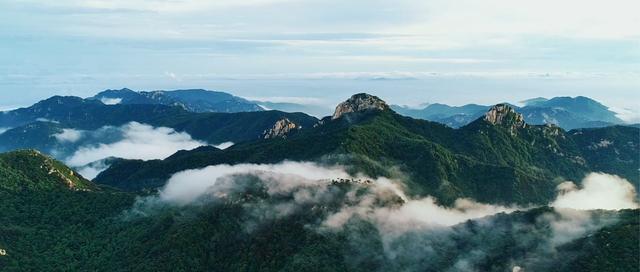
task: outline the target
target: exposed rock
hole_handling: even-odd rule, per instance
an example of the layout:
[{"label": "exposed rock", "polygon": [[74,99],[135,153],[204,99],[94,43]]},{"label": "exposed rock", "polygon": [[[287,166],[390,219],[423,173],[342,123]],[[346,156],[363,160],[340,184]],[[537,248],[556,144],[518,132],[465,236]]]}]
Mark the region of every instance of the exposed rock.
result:
[{"label": "exposed rock", "polygon": [[360,93],[354,95],[344,102],[340,103],[337,107],[331,119],[337,119],[346,113],[373,110],[385,110],[390,109],[386,102],[379,98],[375,96],[364,93]]},{"label": "exposed rock", "polygon": [[510,128],[513,133],[516,128],[522,128],[527,127],[522,114],[518,113],[510,106],[506,104],[497,104],[489,109],[485,114],[484,120],[494,125],[499,125]]},{"label": "exposed rock", "polygon": [[274,138],[279,137],[286,138],[286,137],[290,132],[302,128],[291,121],[287,118],[283,118],[279,120],[278,120],[271,129],[265,130],[263,133],[263,138],[266,139]]}]

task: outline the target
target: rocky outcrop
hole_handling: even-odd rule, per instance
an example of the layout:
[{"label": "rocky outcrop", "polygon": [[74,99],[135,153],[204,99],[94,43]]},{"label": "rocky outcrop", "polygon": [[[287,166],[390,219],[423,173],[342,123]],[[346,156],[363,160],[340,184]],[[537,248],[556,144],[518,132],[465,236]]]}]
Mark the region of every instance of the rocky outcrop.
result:
[{"label": "rocky outcrop", "polygon": [[527,127],[522,114],[518,113],[510,106],[506,104],[497,104],[489,109],[485,114],[484,120],[494,125],[498,125],[509,128],[513,131],[518,128],[522,128]]},{"label": "rocky outcrop", "polygon": [[286,138],[287,135],[293,131],[297,130],[301,128],[301,126],[299,126],[287,118],[282,118],[275,123],[272,128],[264,131],[263,134],[263,138],[266,139],[276,138],[279,137]]},{"label": "rocky outcrop", "polygon": [[332,117],[332,120],[338,119],[342,116],[347,113],[354,112],[358,112],[372,110],[385,110],[390,109],[386,102],[379,98],[375,96],[364,93],[360,93],[354,95],[344,102],[340,103],[337,107]]}]

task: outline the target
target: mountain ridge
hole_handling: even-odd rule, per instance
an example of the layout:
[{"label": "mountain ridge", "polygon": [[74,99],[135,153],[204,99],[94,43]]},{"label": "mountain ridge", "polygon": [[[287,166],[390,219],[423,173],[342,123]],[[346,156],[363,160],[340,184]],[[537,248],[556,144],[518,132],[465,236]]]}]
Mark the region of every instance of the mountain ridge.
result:
[{"label": "mountain ridge", "polygon": [[118,104],[158,104],[170,106],[178,106],[188,111],[197,112],[226,112],[231,113],[235,112],[256,111],[264,110],[258,105],[243,98],[237,97],[225,92],[212,91],[201,89],[190,89],[165,91],[165,90],[135,92],[127,88],[117,90],[106,90],[97,94],[89,99],[115,103]]},{"label": "mountain ridge", "polygon": [[[354,164],[358,170],[372,176],[389,175],[389,169],[398,166],[411,177],[410,188],[418,194],[430,193],[446,203],[460,197],[470,197],[483,201],[527,203],[543,203],[554,195],[557,178],[580,180],[591,167],[592,162],[582,155],[588,147],[587,141],[576,142],[577,137],[585,137],[604,129],[585,130],[580,134],[568,133],[557,126],[549,125],[543,126],[525,125],[520,115],[503,107],[511,123],[506,126],[493,123],[483,117],[460,129],[453,129],[438,123],[402,117],[389,109],[348,112],[338,119],[324,118],[315,127],[304,129],[284,139],[257,140],[238,144],[224,151],[203,149],[182,152],[164,160],[138,163],[130,166],[125,160],[97,176],[96,182],[108,184],[115,182],[115,178],[110,178],[111,173],[118,173],[118,184],[125,184],[126,189],[136,189],[135,180],[146,180],[159,186],[173,173],[183,170],[203,167],[214,164],[257,163],[273,163],[283,160],[324,160],[342,157]],[[613,170],[638,184],[637,178],[629,173],[638,165],[638,159],[632,159],[622,167],[613,169],[612,165],[597,168],[601,171]],[[633,134],[638,129],[630,128],[623,133],[634,146],[628,146],[624,142],[616,148],[617,152],[624,152],[625,156],[637,151],[637,140],[631,140]],[[479,184],[503,179],[507,186],[496,184],[479,188]],[[603,128],[610,131],[616,128]]]},{"label": "mountain ridge", "polygon": [[[608,108],[595,100],[581,96],[577,97],[555,97],[550,99],[542,98],[536,98],[523,101],[524,106],[520,107],[511,104],[509,105],[521,113],[529,124],[543,125],[549,123],[557,125],[567,130],[586,127],[601,127],[625,123]],[[461,106],[451,106],[435,103],[420,109],[416,109],[395,105],[391,106],[395,111],[407,116],[439,122],[452,127],[461,127],[471,122],[484,114],[484,112],[491,107],[477,104],[469,104]]]}]

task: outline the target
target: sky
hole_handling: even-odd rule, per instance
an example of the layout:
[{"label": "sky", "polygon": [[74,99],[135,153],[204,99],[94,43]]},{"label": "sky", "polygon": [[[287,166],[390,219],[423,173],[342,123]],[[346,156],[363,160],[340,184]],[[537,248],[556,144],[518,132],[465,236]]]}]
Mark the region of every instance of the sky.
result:
[{"label": "sky", "polygon": [[380,96],[391,103],[414,106],[437,102],[452,104],[515,102],[534,97],[572,96],[583,95],[594,98],[619,111],[633,112],[628,116],[640,120],[640,49],[640,0],[587,1],[581,0],[552,1],[472,0],[449,1],[443,0],[388,1],[366,0],[247,0],[243,1],[163,0],[96,0],[20,1],[0,0],[0,110],[24,106],[55,94],[90,96],[102,90],[127,87],[137,90],[196,88],[226,91],[244,97],[275,101],[293,101],[331,106],[354,93],[366,91]]}]

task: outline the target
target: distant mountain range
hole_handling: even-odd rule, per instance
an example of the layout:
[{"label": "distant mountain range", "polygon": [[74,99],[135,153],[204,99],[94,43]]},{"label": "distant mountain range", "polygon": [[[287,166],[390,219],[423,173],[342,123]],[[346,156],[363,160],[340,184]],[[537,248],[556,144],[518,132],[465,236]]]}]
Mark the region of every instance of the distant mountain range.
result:
[{"label": "distant mountain range", "polygon": [[[518,112],[522,113],[527,123],[539,125],[542,124],[555,124],[567,130],[579,128],[601,127],[625,123],[615,115],[617,114],[607,107],[596,101],[586,97],[580,96],[576,97],[555,97],[550,99],[542,98],[536,98],[523,101],[524,106],[520,107],[511,104]],[[460,106],[451,106],[443,104],[430,104],[423,108],[417,109],[394,105],[391,107],[398,113],[415,118],[423,119],[442,123],[455,128],[464,126],[481,116],[490,108],[490,106],[471,104]]]},{"label": "distant mountain range", "polygon": [[211,91],[200,89],[179,90],[167,91],[146,91],[138,92],[126,88],[118,90],[106,90],[88,99],[94,99],[110,105],[117,104],[154,104],[180,107],[188,111],[197,112],[226,112],[228,113],[239,112],[263,111],[263,108],[254,103],[242,98],[223,92]]}]

